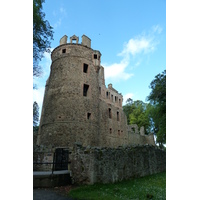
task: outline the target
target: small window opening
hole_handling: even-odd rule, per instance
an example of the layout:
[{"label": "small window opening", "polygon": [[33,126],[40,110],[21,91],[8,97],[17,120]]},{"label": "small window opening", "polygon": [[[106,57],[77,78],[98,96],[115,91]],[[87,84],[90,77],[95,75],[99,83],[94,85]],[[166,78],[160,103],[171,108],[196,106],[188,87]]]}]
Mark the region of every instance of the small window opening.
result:
[{"label": "small window opening", "polygon": [[62,49],[62,53],[66,53],[66,49]]},{"label": "small window opening", "polygon": [[109,110],[109,118],[112,118],[111,109],[110,107]]},{"label": "small window opening", "polygon": [[72,43],[76,44],[76,39],[72,39]]},{"label": "small window opening", "polygon": [[121,107],[121,99],[119,99],[119,104]]},{"label": "small window opening", "polygon": [[94,54],[94,59],[97,59],[97,54]]},{"label": "small window opening", "polygon": [[83,92],[83,96],[87,96],[88,91],[89,87],[89,85],[85,84],[84,83]]},{"label": "small window opening", "polygon": [[91,113],[87,113],[87,119],[89,120],[91,117]]},{"label": "small window opening", "polygon": [[109,95],[108,91],[107,93],[106,91],[106,97],[108,100]]},{"label": "small window opening", "polygon": [[101,87],[99,87],[99,94],[101,94]]},{"label": "small window opening", "polygon": [[115,96],[115,102],[117,102],[118,98],[119,97]]},{"label": "small window opening", "polygon": [[117,121],[119,121],[119,112],[117,110]]},{"label": "small window opening", "polygon": [[83,72],[86,73],[88,72],[88,65],[84,63],[83,68]]},{"label": "small window opening", "polygon": [[111,99],[113,103],[113,95],[111,95]]},{"label": "small window opening", "polygon": [[112,128],[110,128],[110,134],[112,134]]}]

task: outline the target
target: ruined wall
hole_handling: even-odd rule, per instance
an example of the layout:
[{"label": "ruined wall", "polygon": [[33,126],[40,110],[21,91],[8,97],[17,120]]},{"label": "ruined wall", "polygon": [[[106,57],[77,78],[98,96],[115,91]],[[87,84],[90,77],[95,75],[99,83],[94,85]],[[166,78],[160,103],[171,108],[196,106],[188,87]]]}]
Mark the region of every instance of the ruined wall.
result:
[{"label": "ruined wall", "polygon": [[139,144],[143,145],[147,144],[156,146],[155,145],[154,135],[153,134],[145,135],[145,132],[144,127],[141,127],[139,131],[138,129],[138,126],[135,124],[131,125],[129,125],[127,126],[128,140],[128,144]]},{"label": "ruined wall", "polygon": [[99,182],[104,183],[111,183],[127,179],[149,175],[156,173],[161,172],[166,170],[166,152],[162,150],[158,149],[158,147],[146,145],[131,146],[114,148],[109,148],[87,147],[83,147],[79,145],[76,145],[73,150],[71,155],[70,155],[72,175],[74,182],[78,183],[91,184]]}]

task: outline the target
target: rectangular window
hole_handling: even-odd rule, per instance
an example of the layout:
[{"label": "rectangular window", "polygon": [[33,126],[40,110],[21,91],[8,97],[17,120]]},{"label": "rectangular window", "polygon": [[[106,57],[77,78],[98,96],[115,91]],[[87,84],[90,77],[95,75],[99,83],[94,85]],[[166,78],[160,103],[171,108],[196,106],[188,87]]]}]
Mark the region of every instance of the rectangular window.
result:
[{"label": "rectangular window", "polygon": [[88,72],[88,65],[84,63],[83,66],[83,72],[86,73]]},{"label": "rectangular window", "polygon": [[108,91],[107,93],[106,91],[106,97],[108,100],[109,95]]},{"label": "rectangular window", "polygon": [[121,106],[121,99],[119,99],[119,106]]},{"label": "rectangular window", "polygon": [[111,108],[107,109],[109,110],[109,118],[112,118]]},{"label": "rectangular window", "polygon": [[89,120],[91,117],[91,113],[87,113],[87,119]]},{"label": "rectangular window", "polygon": [[119,112],[117,110],[117,121],[119,121]]},{"label": "rectangular window", "polygon": [[66,53],[66,49],[62,49],[62,53]]},{"label": "rectangular window", "polygon": [[94,54],[94,59],[97,59],[97,54]]},{"label": "rectangular window", "polygon": [[99,87],[99,94],[101,94],[101,87]]},{"label": "rectangular window", "polygon": [[87,96],[89,87],[89,85],[85,84],[84,83],[83,90],[83,96]]},{"label": "rectangular window", "polygon": [[112,128],[110,128],[110,134],[112,134]]},{"label": "rectangular window", "polygon": [[113,103],[113,95],[111,95],[111,99]]}]

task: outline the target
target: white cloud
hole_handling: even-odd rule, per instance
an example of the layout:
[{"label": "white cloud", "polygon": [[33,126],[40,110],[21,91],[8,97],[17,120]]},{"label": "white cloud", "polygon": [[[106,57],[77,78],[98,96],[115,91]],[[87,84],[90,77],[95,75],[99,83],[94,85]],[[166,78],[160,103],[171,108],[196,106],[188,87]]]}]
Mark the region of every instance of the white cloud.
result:
[{"label": "white cloud", "polygon": [[125,43],[124,47],[121,53],[117,54],[120,56],[128,57],[128,59],[130,55],[135,56],[135,55],[143,52],[146,53],[150,52],[154,50],[154,45],[156,45],[152,42],[152,38],[143,36],[142,37],[138,37],[134,39],[132,38],[127,42],[129,43]]},{"label": "white cloud", "polygon": [[123,98],[123,105],[125,105],[128,98],[134,99],[133,98],[134,94],[132,93],[128,93],[124,95]]},{"label": "white cloud", "polygon": [[113,80],[120,80],[118,79],[126,80],[130,78],[135,74],[132,73],[126,73],[127,69],[131,70],[139,66],[142,60],[140,56],[139,60],[140,61],[136,60],[136,63],[132,65],[133,67],[130,66],[131,57],[135,57],[135,56],[143,53],[145,54],[153,52],[155,50],[158,43],[159,42],[155,40],[155,35],[156,33],[160,34],[162,32],[162,28],[158,25],[151,27],[151,29],[148,35],[144,35],[146,34],[144,33],[136,37],[132,38],[126,43],[124,45],[123,49],[118,55],[118,56],[122,56],[122,59],[120,63],[115,63],[108,65],[103,65],[105,69],[105,77],[106,79],[110,78]]},{"label": "white cloud", "polygon": [[105,79],[111,78],[112,79],[121,79],[126,80],[133,76],[133,74],[126,73],[125,70],[129,63],[129,62],[125,61],[127,60],[123,60],[119,63],[114,63],[110,65],[104,65],[105,73]]},{"label": "white cloud", "polygon": [[[135,74],[131,73],[127,73],[126,70],[128,66],[129,68],[129,69],[133,68],[129,66],[130,64],[130,55],[135,56],[135,54],[141,53],[143,51],[145,52],[152,51],[153,44],[152,46],[150,39],[148,39],[144,37],[141,38],[134,39],[130,39],[127,44],[124,45],[124,48],[121,53],[118,54],[118,55],[123,57],[123,58],[120,63],[114,63],[110,65],[103,65],[105,69],[105,77],[106,79],[109,78],[116,80],[123,79],[121,80],[126,80],[130,78]],[[135,66],[139,66],[140,62],[136,62]]]}]

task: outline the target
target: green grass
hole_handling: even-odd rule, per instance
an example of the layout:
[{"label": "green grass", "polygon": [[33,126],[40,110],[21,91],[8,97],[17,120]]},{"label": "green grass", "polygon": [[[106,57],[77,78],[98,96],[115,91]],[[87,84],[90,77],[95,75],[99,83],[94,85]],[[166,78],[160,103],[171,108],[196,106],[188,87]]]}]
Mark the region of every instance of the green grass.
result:
[{"label": "green grass", "polygon": [[166,199],[166,172],[162,172],[157,174],[140,178],[136,178],[132,180],[129,180],[120,182],[113,184],[96,184],[87,186],[85,185],[72,190],[69,192],[69,196],[75,199],[80,200],[143,200],[150,199],[157,200],[155,199],[162,200]]}]

